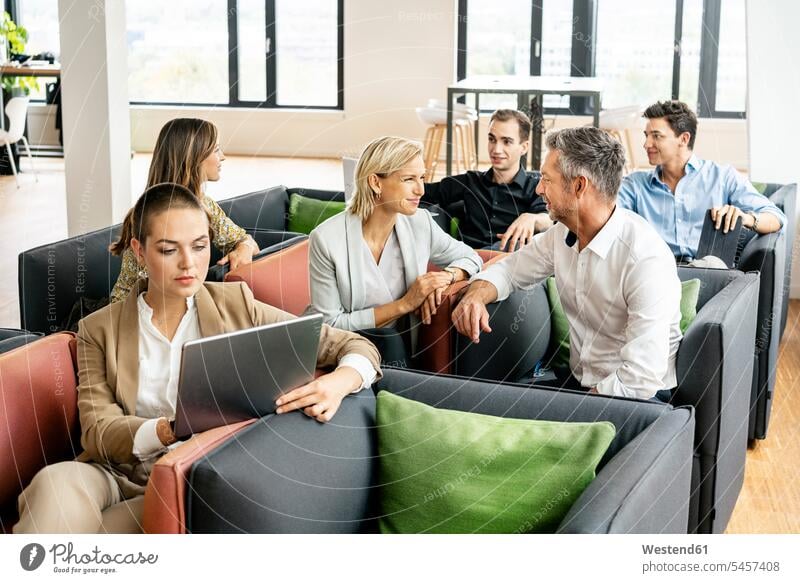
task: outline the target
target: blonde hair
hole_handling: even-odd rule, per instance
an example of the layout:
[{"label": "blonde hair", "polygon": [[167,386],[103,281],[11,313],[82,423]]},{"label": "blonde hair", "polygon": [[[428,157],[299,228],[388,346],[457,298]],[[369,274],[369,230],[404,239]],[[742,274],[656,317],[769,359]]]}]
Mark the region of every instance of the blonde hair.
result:
[{"label": "blonde hair", "polygon": [[355,190],[347,211],[359,217],[362,221],[369,218],[373,212],[376,204],[376,194],[369,184],[369,178],[373,173],[383,179],[401,169],[418,156],[423,156],[423,145],[419,142],[398,137],[386,136],[377,139],[368,144],[361,153],[355,171]]}]

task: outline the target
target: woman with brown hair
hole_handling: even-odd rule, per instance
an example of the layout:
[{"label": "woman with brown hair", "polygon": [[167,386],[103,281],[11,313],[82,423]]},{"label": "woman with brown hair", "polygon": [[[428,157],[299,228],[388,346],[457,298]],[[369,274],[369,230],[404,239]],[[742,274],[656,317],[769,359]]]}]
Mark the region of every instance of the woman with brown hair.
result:
[{"label": "woman with brown hair", "polygon": [[[14,528],[15,533],[57,533],[140,532],[144,493],[151,469],[158,459],[178,442],[170,422],[175,417],[182,345],[192,340],[288,320],[294,316],[256,300],[245,283],[205,282],[210,258],[210,226],[205,207],[190,190],[176,184],[159,184],[144,192],[126,219],[133,255],[148,268],[148,279],[138,280],[125,301],[113,303],[81,320],[77,337],[78,393],[82,453],[73,461],[51,464],[40,470],[18,499],[20,521]],[[275,403],[277,415],[298,411],[322,423],[330,421],[347,395],[369,387],[380,376],[379,355],[374,346],[357,334],[322,326],[316,365],[330,371],[281,396]],[[272,358],[268,346],[263,353],[236,355],[242,366],[257,358]]]},{"label": "woman with brown hair", "polygon": [[[217,127],[209,121],[193,118],[176,118],[164,124],[157,139],[148,175],[147,188],[163,183],[174,183],[188,188],[202,203],[208,214],[213,237],[213,244],[225,254],[218,264],[229,263],[231,269],[250,263],[253,256],[259,249],[255,241],[229,218],[214,200],[203,192],[203,186],[206,181],[217,182],[220,177],[221,164],[225,157],[220,148]],[[115,255],[122,255],[122,267],[110,298],[111,302],[123,301],[138,279],[147,279],[147,273],[138,262],[129,244],[133,236],[125,226],[130,223],[126,218],[119,240],[110,246],[110,252]]]}]

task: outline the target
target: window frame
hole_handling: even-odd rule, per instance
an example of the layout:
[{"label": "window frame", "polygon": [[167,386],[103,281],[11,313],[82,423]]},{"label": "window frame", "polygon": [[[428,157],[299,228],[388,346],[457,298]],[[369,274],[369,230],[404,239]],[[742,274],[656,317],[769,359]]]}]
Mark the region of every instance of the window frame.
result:
[{"label": "window frame", "polygon": [[[721,22],[721,0],[703,0],[702,30],[698,87],[698,103],[690,104],[701,118],[734,119],[746,119],[746,110],[737,112],[716,110],[716,92],[718,61],[718,41]],[[573,15],[571,76],[594,76],[595,65],[598,0],[573,0]],[[542,13],[547,0],[531,0],[532,17],[531,22],[530,76],[540,75],[541,61]],[[458,0],[457,55],[457,80],[465,79],[467,68],[467,38],[468,0]],[[674,0],[676,4],[674,30],[672,86],[672,99],[679,99],[682,31],[684,0]],[[592,111],[591,103],[587,97],[571,97],[569,108],[545,108],[544,113],[548,115],[590,115]],[[591,38],[591,43],[577,40]]]},{"label": "window frame", "polygon": [[[238,44],[238,0],[227,0],[228,62],[228,103],[206,103],[159,101],[130,101],[131,105],[201,108],[240,108],[306,110],[331,110],[336,111],[344,109],[344,0],[337,0],[337,105],[331,106],[295,104],[291,105],[278,105],[277,100],[277,64],[276,53],[279,47],[275,32],[275,0],[265,0],[265,36],[268,46],[272,48],[266,56],[266,73],[267,93],[265,101],[240,100],[238,96],[239,74],[239,56],[236,48]],[[4,0],[5,8],[16,22],[19,11],[19,4],[25,0]]]}]

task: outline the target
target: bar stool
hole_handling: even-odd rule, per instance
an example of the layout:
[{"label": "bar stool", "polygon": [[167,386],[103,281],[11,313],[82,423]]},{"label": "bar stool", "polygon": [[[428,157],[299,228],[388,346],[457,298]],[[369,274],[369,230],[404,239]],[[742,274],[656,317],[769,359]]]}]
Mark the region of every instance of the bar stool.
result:
[{"label": "bar stool", "polygon": [[[474,137],[474,130],[478,117],[474,109],[456,103],[453,113],[453,134],[454,166],[456,174],[477,169],[478,162],[477,153]],[[441,107],[439,102],[431,99],[427,107],[416,108],[416,112],[421,122],[428,126],[424,141],[424,160],[426,171],[426,182],[433,182],[437,171],[441,146],[447,132],[447,112],[446,107]]]}]

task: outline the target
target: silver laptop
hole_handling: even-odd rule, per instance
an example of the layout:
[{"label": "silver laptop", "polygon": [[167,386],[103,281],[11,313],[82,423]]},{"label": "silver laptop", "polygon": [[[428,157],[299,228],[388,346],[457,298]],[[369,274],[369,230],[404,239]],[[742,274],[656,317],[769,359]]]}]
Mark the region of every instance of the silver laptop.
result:
[{"label": "silver laptop", "polygon": [[273,413],[276,409],[275,401],[280,395],[309,382],[314,378],[323,315],[317,314],[296,319],[187,342],[183,346],[176,407],[175,434],[180,439],[205,430]]}]

